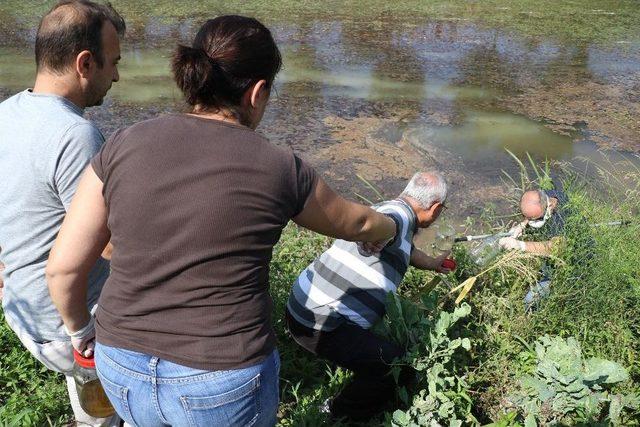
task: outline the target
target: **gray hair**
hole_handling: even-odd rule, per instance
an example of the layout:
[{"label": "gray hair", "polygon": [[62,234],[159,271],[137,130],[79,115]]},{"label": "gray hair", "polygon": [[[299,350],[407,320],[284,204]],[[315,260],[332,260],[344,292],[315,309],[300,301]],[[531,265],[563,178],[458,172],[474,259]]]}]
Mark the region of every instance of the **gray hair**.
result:
[{"label": "gray hair", "polygon": [[409,197],[416,200],[423,209],[429,209],[433,204],[438,202],[442,203],[446,200],[447,192],[447,184],[442,174],[436,171],[428,171],[415,173],[399,197]]}]

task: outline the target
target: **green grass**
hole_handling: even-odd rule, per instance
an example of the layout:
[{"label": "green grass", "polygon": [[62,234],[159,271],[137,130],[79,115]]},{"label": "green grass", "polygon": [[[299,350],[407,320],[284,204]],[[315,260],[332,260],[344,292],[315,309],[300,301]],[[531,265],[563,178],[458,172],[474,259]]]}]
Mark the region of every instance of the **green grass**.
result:
[{"label": "green grass", "polygon": [[[514,425],[514,413],[505,418],[505,399],[517,386],[517,378],[535,368],[535,358],[530,348],[537,338],[545,334],[574,337],[580,341],[585,357],[599,357],[616,361],[629,370],[630,380],[615,386],[613,392],[640,393],[640,215],[640,173],[626,172],[626,176],[617,176],[615,164],[601,172],[599,180],[587,179],[572,173],[565,173],[565,184],[573,213],[567,222],[565,242],[555,254],[561,260],[554,275],[551,294],[535,313],[525,314],[522,300],[529,286],[520,274],[507,268],[480,278],[465,300],[472,306],[471,315],[455,329],[454,335],[470,337],[472,341],[472,350],[457,356],[455,375],[465,378],[472,401],[472,415],[483,424],[502,419],[505,425]],[[328,420],[317,408],[340,388],[349,377],[348,372],[334,369],[297,346],[283,329],[283,313],[291,285],[301,270],[330,244],[329,239],[291,225],[286,230],[275,250],[271,266],[271,290],[274,301],[273,319],[282,360],[280,422],[282,426],[327,426]],[[63,377],[47,371],[25,352],[12,332],[8,330],[0,312],[0,425],[63,425],[70,417]],[[450,310],[457,294],[448,294],[449,289],[478,272],[463,245],[457,245],[455,253],[459,269],[436,286],[435,292],[440,295],[440,307]],[[410,300],[419,301],[433,274],[410,269],[400,288],[400,293]],[[632,225],[618,227],[594,227],[593,223],[621,219],[632,219]],[[626,413],[625,425],[638,425],[640,414]],[[534,272],[540,261],[533,259],[530,266]],[[369,425],[380,425],[381,420]]]},{"label": "green grass", "polygon": [[[372,0],[365,3],[361,0],[330,0],[322,2],[306,0],[293,3],[287,0],[233,0],[222,2],[216,0],[176,2],[172,0],[113,0],[113,4],[122,12],[131,28],[145,24],[148,16],[169,20],[191,17],[203,18],[225,13],[235,13],[252,15],[270,23],[282,22],[284,15],[286,21],[297,22],[340,19],[364,21],[371,25],[379,21],[393,20],[416,23],[425,19],[470,21],[494,28],[513,30],[527,37],[538,38],[542,37],[571,42],[593,42],[614,43],[618,41],[638,41],[639,35],[640,9],[636,0],[575,0],[565,1],[543,0],[517,0],[513,1],[497,0],[472,1],[466,0],[432,0],[428,1],[408,0]],[[55,2],[35,0],[20,1],[14,0],[3,0],[0,15],[6,17],[5,21],[35,26],[39,17]]]},{"label": "green grass", "polygon": [[49,371],[37,361],[25,350],[15,335],[6,325],[3,313],[0,309],[0,427],[10,426],[21,427],[52,425],[63,425],[71,419],[65,381],[63,376]]},{"label": "green grass", "polygon": [[[471,295],[474,319],[468,325],[476,337],[476,355],[470,366],[471,382],[479,397],[476,404],[482,420],[498,419],[503,410],[503,399],[514,386],[516,378],[531,368],[532,357],[530,347],[537,337],[545,334],[576,337],[581,343],[585,357],[600,357],[616,361],[630,370],[631,379],[615,388],[616,391],[638,393],[640,389],[640,250],[640,200],[638,189],[640,174],[628,173],[624,176],[615,172],[615,164],[606,171],[600,171],[601,180],[588,179],[571,172],[565,173],[565,187],[573,213],[568,220],[565,232],[565,244],[554,254],[565,263],[557,266],[553,277],[551,294],[533,314],[525,314],[522,300],[529,287],[519,276],[509,276],[506,280],[496,276],[487,278],[478,290]],[[619,227],[594,227],[592,224],[630,218],[632,225]]]}]

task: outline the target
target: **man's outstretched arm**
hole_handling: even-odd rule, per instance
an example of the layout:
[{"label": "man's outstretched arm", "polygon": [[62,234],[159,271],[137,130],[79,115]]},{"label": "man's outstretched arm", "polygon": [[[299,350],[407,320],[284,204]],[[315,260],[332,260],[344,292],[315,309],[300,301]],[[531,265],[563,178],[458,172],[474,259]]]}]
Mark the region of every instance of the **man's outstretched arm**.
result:
[{"label": "man's outstretched arm", "polygon": [[442,267],[442,263],[447,257],[450,253],[449,251],[435,258],[431,257],[426,254],[420,249],[414,248],[411,254],[410,259],[410,265],[416,268],[423,270],[430,270],[446,274],[452,271],[447,268]]}]

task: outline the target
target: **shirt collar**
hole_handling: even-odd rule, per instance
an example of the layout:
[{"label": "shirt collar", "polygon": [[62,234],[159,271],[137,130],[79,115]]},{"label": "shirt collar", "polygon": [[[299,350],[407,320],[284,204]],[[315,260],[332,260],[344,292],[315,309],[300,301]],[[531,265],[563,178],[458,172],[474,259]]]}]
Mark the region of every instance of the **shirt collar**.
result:
[{"label": "shirt collar", "polygon": [[405,207],[409,214],[413,225],[413,230],[414,234],[417,231],[418,227],[418,223],[417,216],[414,211],[412,207],[404,200],[400,198],[396,199],[393,199],[398,202]]},{"label": "shirt collar", "polygon": [[34,93],[31,87],[25,91],[29,96],[43,98],[48,98],[56,100],[80,116],[83,116],[84,112],[84,109],[75,104],[66,98],[61,96],[49,93]]}]

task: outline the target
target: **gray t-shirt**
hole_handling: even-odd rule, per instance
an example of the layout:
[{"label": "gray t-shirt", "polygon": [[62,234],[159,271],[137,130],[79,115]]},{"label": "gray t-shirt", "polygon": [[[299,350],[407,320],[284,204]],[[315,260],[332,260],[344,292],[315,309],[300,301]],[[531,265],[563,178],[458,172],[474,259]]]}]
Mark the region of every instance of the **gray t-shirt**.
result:
[{"label": "gray t-shirt", "polygon": [[[0,261],[5,263],[3,307],[6,319],[11,327],[23,329],[36,342],[68,339],[62,327],[62,320],[50,298],[45,277],[45,266],[51,249],[77,186],[79,179],[90,160],[99,151],[104,139],[98,129],[82,116],[83,110],[66,99],[54,95],[36,94],[26,90],[0,103]],[[101,258],[89,275],[88,305],[92,306],[97,300],[103,284],[109,273],[109,262]]]}]

